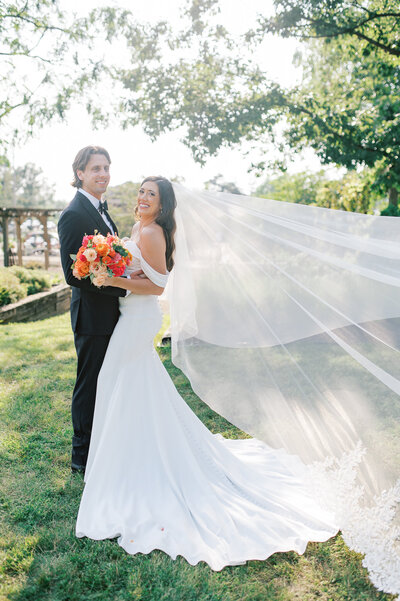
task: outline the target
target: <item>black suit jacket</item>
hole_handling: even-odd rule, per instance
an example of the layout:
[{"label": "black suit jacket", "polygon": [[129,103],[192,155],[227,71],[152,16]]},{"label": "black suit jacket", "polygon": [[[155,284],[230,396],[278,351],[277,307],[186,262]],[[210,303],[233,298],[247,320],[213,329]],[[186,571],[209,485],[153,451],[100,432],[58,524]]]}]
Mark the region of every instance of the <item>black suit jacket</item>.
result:
[{"label": "black suit jacket", "polygon": [[[94,234],[95,230],[104,235],[111,232],[99,213],[85,196],[78,191],[75,197],[61,215],[58,224],[58,229],[60,245],[61,261],[66,281],[72,288],[71,311],[71,321],[73,331],[80,334],[91,335],[107,335],[112,333],[119,317],[118,297],[125,296],[126,290],[112,287],[98,288],[91,283],[89,278],[80,280],[73,276],[71,266],[73,262],[69,254],[76,254],[81,245],[84,235]],[[118,229],[112,221],[112,223],[116,234]]]}]

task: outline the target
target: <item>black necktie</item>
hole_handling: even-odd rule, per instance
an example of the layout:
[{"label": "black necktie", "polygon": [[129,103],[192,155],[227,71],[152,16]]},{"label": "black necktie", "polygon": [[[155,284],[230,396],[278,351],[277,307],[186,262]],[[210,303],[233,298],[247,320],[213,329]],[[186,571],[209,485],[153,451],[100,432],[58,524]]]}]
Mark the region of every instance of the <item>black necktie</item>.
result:
[{"label": "black necktie", "polygon": [[99,205],[98,210],[101,214],[107,214],[108,207],[107,200],[106,200],[103,202],[100,201]]}]

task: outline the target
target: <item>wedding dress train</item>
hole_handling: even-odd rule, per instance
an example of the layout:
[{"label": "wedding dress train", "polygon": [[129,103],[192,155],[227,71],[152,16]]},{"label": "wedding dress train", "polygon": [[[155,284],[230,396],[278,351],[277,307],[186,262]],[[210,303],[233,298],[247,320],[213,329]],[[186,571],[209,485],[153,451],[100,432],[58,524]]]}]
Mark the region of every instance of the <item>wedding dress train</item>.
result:
[{"label": "wedding dress train", "polygon": [[[161,325],[161,314],[157,296],[131,295],[120,300],[121,316],[112,336],[98,381],[96,405],[84,488],[76,525],[76,535],[97,540],[118,537],[118,542],[129,554],[148,553],[154,549],[162,550],[174,559],[181,554],[192,566],[203,560],[214,570],[255,559],[264,559],[276,552],[293,550],[303,554],[308,541],[325,541],[338,531],[332,516],[317,505],[305,486],[306,468],[297,456],[270,447],[258,439],[231,440],[210,432],[180,397],[153,346],[153,340]],[[129,240],[128,246],[134,257],[131,269],[141,267],[149,278],[159,285],[165,285],[166,276],[157,273],[144,261],[136,244]]]}]

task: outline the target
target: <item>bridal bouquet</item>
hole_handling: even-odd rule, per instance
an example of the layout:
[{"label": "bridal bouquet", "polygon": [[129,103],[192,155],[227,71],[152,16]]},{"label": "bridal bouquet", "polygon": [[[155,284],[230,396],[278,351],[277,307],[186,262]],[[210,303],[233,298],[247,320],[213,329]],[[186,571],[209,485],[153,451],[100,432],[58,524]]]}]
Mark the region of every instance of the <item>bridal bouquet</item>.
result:
[{"label": "bridal bouquet", "polygon": [[106,277],[120,276],[124,274],[125,268],[132,261],[132,256],[123,243],[118,237],[110,234],[106,236],[99,234],[95,231],[94,235],[86,235],[83,237],[82,244],[76,255],[70,255],[73,260],[72,268],[74,277],[78,279],[85,279],[89,277],[92,284],[98,287],[104,285]]}]

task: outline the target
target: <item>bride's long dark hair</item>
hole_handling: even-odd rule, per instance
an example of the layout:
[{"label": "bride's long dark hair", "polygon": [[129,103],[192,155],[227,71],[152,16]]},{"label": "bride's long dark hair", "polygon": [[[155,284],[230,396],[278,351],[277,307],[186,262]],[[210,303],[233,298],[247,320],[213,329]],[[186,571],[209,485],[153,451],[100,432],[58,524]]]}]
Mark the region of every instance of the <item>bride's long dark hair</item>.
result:
[{"label": "bride's long dark hair", "polygon": [[[173,254],[175,249],[174,236],[176,228],[176,224],[174,216],[174,212],[176,207],[176,200],[173,188],[171,182],[167,179],[161,176],[149,176],[142,181],[141,186],[147,181],[155,182],[158,186],[160,198],[160,202],[162,210],[156,219],[155,222],[161,226],[163,230],[166,243],[166,266],[168,271],[170,272],[174,265]],[[138,205],[135,206],[135,216],[138,217]]]}]

